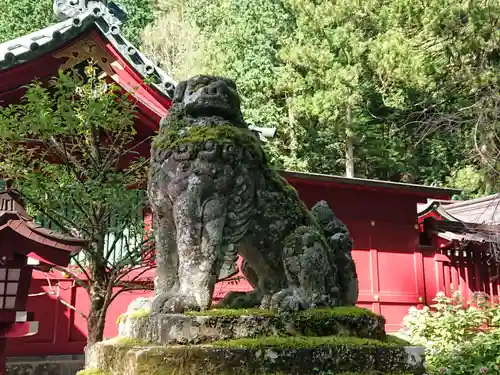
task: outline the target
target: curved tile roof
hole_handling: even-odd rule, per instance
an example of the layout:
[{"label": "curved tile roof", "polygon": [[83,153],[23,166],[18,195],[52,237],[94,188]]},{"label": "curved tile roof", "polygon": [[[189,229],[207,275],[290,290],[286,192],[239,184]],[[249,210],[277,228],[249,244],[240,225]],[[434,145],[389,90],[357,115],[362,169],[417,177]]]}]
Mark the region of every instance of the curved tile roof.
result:
[{"label": "curved tile roof", "polygon": [[423,216],[432,211],[436,212],[446,220],[481,225],[500,225],[500,194],[496,193],[488,196],[462,201],[445,201],[431,200],[425,205],[420,205],[418,211],[418,216]]},{"label": "curved tile roof", "polygon": [[457,202],[445,205],[443,207],[449,214],[461,221],[471,223],[491,225],[500,225],[500,194],[493,194],[488,196],[465,201]]},{"label": "curved tile roof", "polygon": [[38,31],[0,44],[0,71],[6,70],[17,65],[33,60],[45,54],[56,50],[85,31],[93,27],[98,29],[103,36],[112,44],[124,59],[141,75],[146,78],[151,86],[170,99],[173,97],[173,93],[176,83],[168,74],[158,67],[125,38],[121,32],[121,27],[126,18],[125,12],[116,4],[112,2],[102,1],[74,0],[54,0],[54,11],[60,22]]},{"label": "curved tile roof", "polygon": [[43,238],[58,242],[62,244],[82,245],[88,243],[85,240],[51,230],[43,227],[35,222],[31,216],[26,211],[22,205],[14,198],[13,191],[5,191],[0,193],[0,225],[2,226],[6,224],[15,230],[22,227],[27,232],[32,233],[31,236],[38,238]]},{"label": "curved tile roof", "polygon": [[67,266],[71,255],[78,253],[88,242],[85,240],[53,231],[42,227],[33,221],[33,220],[26,212],[23,206],[11,195],[12,191],[5,191],[0,194],[0,237],[2,240],[0,244],[2,248],[7,246],[9,250],[29,255],[45,263]]}]

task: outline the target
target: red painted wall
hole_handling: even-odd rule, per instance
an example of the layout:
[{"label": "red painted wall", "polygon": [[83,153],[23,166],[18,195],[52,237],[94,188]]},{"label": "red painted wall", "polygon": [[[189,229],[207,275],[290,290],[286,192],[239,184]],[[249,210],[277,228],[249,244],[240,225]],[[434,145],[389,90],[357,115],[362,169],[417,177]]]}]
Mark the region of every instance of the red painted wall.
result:
[{"label": "red painted wall", "polygon": [[[290,182],[295,186],[303,200],[310,206],[320,199],[326,199],[337,215],[348,225],[354,239],[354,247],[353,256],[356,263],[360,286],[359,306],[368,308],[385,316],[387,322],[386,329],[390,331],[399,330],[402,319],[406,314],[410,306],[420,306],[425,303],[426,293],[424,278],[424,258],[418,246],[419,233],[416,227],[416,202],[422,199],[414,195],[402,194],[380,190],[363,190],[345,186],[336,186],[310,181],[294,180]],[[8,356],[32,356],[81,353],[85,345],[86,322],[81,315],[60,303],[54,295],[30,296],[28,304],[28,311],[34,311],[40,326],[39,334],[32,337],[9,341]],[[58,297],[74,306],[78,311],[87,312],[89,305],[88,295],[81,288],[72,286],[72,280],[56,277],[52,284],[59,282]],[[114,301],[108,314],[105,332],[105,337],[114,337],[117,333],[116,318],[125,311],[129,302],[138,297],[151,295],[151,292],[136,292],[122,295]],[[249,290],[249,285],[243,280],[237,285],[218,284],[215,296],[217,300],[230,290]],[[31,288],[31,294],[37,294],[48,290],[48,282],[43,274],[36,272]],[[432,274],[426,282],[431,283],[436,278]]]}]

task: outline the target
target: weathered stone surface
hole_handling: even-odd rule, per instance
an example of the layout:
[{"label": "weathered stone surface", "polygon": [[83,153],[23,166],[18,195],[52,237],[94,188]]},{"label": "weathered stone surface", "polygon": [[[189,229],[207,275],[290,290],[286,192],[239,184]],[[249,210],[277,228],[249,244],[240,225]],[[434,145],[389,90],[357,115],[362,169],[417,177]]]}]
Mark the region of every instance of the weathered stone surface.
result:
[{"label": "weathered stone surface", "polygon": [[338,278],[341,304],[346,306],[355,305],[357,301],[359,293],[359,288],[355,264],[352,257],[352,250],[353,242],[349,231],[345,224],[340,220],[336,216],[332,210],[328,205],[326,201],[320,201],[315,204],[311,210],[312,213],[321,227],[328,244],[334,251],[335,257],[334,261],[337,266],[338,272]]},{"label": "weathered stone surface", "polygon": [[424,374],[423,362],[416,363],[410,359],[404,347],[380,347],[375,344],[366,343],[362,344],[351,343],[315,346],[309,348],[265,347],[239,347],[229,348],[204,345],[196,346],[173,346],[163,347],[124,343],[119,340],[112,340],[95,345],[87,365],[111,375],[178,375],[262,375],[266,374],[309,375],[320,373],[338,373],[347,372],[367,375],[375,371],[384,374],[404,373],[409,374]]},{"label": "weathered stone surface", "polygon": [[83,356],[52,356],[50,357],[45,357],[9,358],[6,365],[7,375],[74,375],[84,367],[84,360]]},{"label": "weathered stone surface", "polygon": [[[341,308],[330,311],[321,309],[316,312],[306,311],[300,313],[280,315],[270,313],[255,315],[227,315],[197,316],[181,314],[153,314],[144,316],[127,318],[120,322],[119,331],[120,336],[161,345],[176,344],[196,344],[218,340],[249,338],[264,336],[330,336],[337,335],[377,339],[385,339],[384,318],[368,311],[364,314],[362,309],[349,311]],[[338,309],[338,313],[333,313]]]},{"label": "weathered stone surface", "polygon": [[[353,305],[357,298],[357,285],[354,264],[349,257],[352,244],[348,231],[338,219],[332,220],[333,212],[323,220],[318,221],[305,206],[292,186],[269,166],[257,135],[244,123],[240,108],[240,99],[234,82],[225,78],[210,76],[199,76],[178,84],[172,108],[153,144],[148,191],[148,195],[153,215],[157,262],[156,298],[151,309],[156,312],[182,312],[186,310],[204,310],[210,308],[215,282],[233,272],[231,267],[239,254],[245,259],[245,271],[255,289],[250,298],[236,298],[225,304],[232,308],[250,304],[281,311],[294,311],[313,307]],[[340,272],[346,272],[345,278]]]},{"label": "weathered stone surface", "polygon": [[125,314],[131,314],[139,310],[151,310],[152,298],[148,298],[140,297],[131,302],[128,306]]}]

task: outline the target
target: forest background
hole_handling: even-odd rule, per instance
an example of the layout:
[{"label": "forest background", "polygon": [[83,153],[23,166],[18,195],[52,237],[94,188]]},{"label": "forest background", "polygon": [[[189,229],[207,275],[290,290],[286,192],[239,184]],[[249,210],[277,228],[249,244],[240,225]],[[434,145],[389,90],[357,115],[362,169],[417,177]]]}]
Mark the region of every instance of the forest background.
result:
[{"label": "forest background", "polygon": [[[498,192],[500,184],[500,2],[493,0],[214,0],[119,0],[129,17],[124,29],[128,38],[177,80],[201,73],[219,74],[235,79],[243,99],[243,109],[248,122],[261,126],[278,127],[278,138],[266,145],[271,160],[275,166],[286,169],[461,188],[464,192],[460,198],[470,198]],[[54,22],[51,0],[1,0],[0,5],[0,43],[39,29]]]}]

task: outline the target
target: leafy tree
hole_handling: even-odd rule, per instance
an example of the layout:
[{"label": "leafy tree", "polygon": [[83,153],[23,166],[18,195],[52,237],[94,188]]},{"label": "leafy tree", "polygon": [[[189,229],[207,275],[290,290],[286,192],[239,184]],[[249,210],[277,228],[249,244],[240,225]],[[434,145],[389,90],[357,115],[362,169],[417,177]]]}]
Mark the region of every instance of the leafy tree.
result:
[{"label": "leafy tree", "polygon": [[450,186],[460,189],[462,193],[461,192],[460,199],[472,199],[484,195],[485,179],[484,173],[483,173],[476,167],[470,165],[460,169],[454,170],[448,180]]},{"label": "leafy tree", "polygon": [[[4,42],[39,30],[52,24],[57,21],[53,13],[53,0],[2,0],[0,3],[0,42]],[[140,34],[145,27],[154,20],[154,5],[153,0],[120,0],[115,1],[122,6],[128,13],[128,19],[124,27],[124,35],[136,44],[140,42]]]},{"label": "leafy tree", "polygon": [[[379,30],[377,38],[386,42],[373,45],[371,64],[377,89],[391,108],[396,108],[400,118],[396,120],[404,126],[409,139],[414,142],[418,163],[425,168],[420,172],[422,180],[443,183],[447,176],[470,165],[485,171],[485,183],[491,186],[483,192],[492,191],[491,174],[498,166],[489,165],[498,155],[496,123],[498,119],[497,105],[498,99],[499,56],[498,49],[500,6],[496,2],[447,0],[438,2],[427,0],[420,2],[406,2],[403,8],[400,1],[392,1],[381,4],[380,11],[374,19]],[[401,54],[406,48],[409,53]],[[386,98],[393,98],[389,103]]]},{"label": "leafy tree", "polygon": [[160,0],[157,5],[158,11],[154,22],[147,26],[142,34],[142,38],[143,52],[156,62],[160,66],[171,76],[178,80],[186,79],[190,76],[197,74],[201,67],[196,64],[201,62],[198,57],[204,55],[204,39],[199,30],[196,26],[191,24],[185,19],[181,4],[175,2]]},{"label": "leafy tree", "polygon": [[90,310],[87,316],[89,345],[102,340],[107,309],[118,294],[134,288],[133,282],[147,270],[142,261],[142,253],[148,240],[144,231],[143,210],[146,199],[131,187],[144,185],[148,163],[134,151],[138,144],[134,140],[134,106],[128,95],[121,93],[118,87],[98,78],[100,72],[93,64],[85,67],[85,75],[74,72],[62,73],[47,86],[37,82],[30,85],[21,103],[0,109],[0,174],[16,181],[16,186],[21,192],[30,210],[51,220],[60,231],[85,238],[88,242],[81,257],[75,258],[79,270],[64,269],[78,284],[87,290],[90,297]]},{"label": "leafy tree", "polygon": [[4,0],[0,2],[0,14],[2,15],[0,19],[0,42],[4,42],[41,29],[56,21],[52,9],[52,0],[41,0],[37,1],[25,0]]},{"label": "leafy tree", "polygon": [[193,0],[187,0],[184,7],[185,18],[200,30],[205,39],[205,53],[199,57],[202,73],[219,74],[234,78],[237,82],[240,93],[243,99],[243,110],[248,121],[259,125],[276,126],[280,131],[280,136],[276,141],[269,144],[271,161],[278,166],[299,170],[308,169],[304,154],[313,147],[307,143],[306,130],[295,120],[293,111],[289,111],[288,98],[276,91],[280,75],[277,69],[281,64],[278,53],[286,38],[293,30],[293,17],[280,1],[268,0],[245,1],[227,0],[217,0],[209,3]]},{"label": "leafy tree", "polygon": [[[486,1],[428,0],[418,2],[399,0],[338,1],[286,0],[217,0],[209,4],[196,0],[180,0],[183,18],[198,29],[204,38],[204,52],[199,56],[201,71],[226,75],[235,78],[242,94],[245,116],[252,122],[277,126],[280,138],[270,146],[271,161],[287,168],[340,174],[354,169],[357,176],[433,184],[445,184],[451,173],[471,165],[484,168],[474,149],[472,118],[478,118],[470,112],[465,118],[464,110],[478,92],[483,92],[498,76],[495,60],[498,36],[498,5]],[[444,126],[446,122],[458,118],[463,126]],[[495,87],[491,86],[489,108],[493,108]],[[477,133],[494,138],[491,130]]]},{"label": "leafy tree", "polygon": [[139,46],[141,43],[141,34],[145,28],[155,20],[155,4],[156,0],[117,0],[116,2],[121,5],[128,15],[128,18],[124,26],[124,35],[135,45]]},{"label": "leafy tree", "polygon": [[437,129],[443,128],[453,131],[457,128],[467,129],[471,136],[470,148],[474,157],[475,165],[481,169],[484,177],[484,193],[490,194],[500,189],[500,129],[499,122],[500,114],[498,108],[500,101],[500,48],[498,43],[500,36],[500,6],[499,2],[483,1],[462,2],[449,0],[439,7],[432,3],[425,12],[427,16],[433,15],[433,23],[425,30],[419,32],[421,41],[432,48],[433,58],[431,62],[441,87],[441,100],[430,106],[425,106],[421,114],[425,122],[423,128],[430,134]]}]

